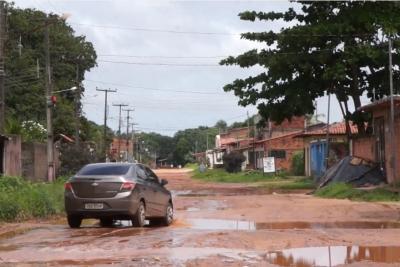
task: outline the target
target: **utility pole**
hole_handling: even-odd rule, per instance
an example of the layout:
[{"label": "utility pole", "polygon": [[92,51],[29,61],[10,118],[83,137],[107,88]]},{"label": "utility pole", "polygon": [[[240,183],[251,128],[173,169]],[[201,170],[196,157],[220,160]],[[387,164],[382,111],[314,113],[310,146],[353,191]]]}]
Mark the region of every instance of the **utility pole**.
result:
[{"label": "utility pole", "polygon": [[[326,164],[326,172],[328,169],[329,157],[330,143],[330,139],[329,141],[330,135],[330,112],[331,96],[329,92],[328,95],[328,103],[327,120],[326,137]],[[351,141],[349,140],[348,140],[349,142]]]},{"label": "utility pole", "polygon": [[131,132],[132,148],[132,158],[135,158],[137,161],[136,152],[136,148],[135,150],[136,144],[135,131],[134,126],[138,124],[134,123],[129,123],[129,124],[131,127]]},{"label": "utility pole", "polygon": [[5,90],[4,81],[5,77],[4,60],[4,52],[6,33],[5,34],[6,14],[5,6],[6,2],[4,1],[0,1],[0,134],[4,134],[5,122]]},{"label": "utility pole", "polygon": [[122,116],[122,107],[125,107],[129,105],[125,104],[113,104],[113,106],[119,107],[119,118],[118,135],[118,158],[120,159],[121,140],[121,132]]},{"label": "utility pole", "polygon": [[45,71],[46,71],[45,75],[46,97],[46,110],[47,132],[47,156],[48,170],[47,177],[49,182],[53,182],[55,177],[54,160],[54,151],[53,136],[52,113],[53,104],[51,103],[52,89],[51,72],[50,57],[50,53],[49,28],[50,24],[47,17],[45,24],[45,35],[44,39],[45,47]]},{"label": "utility pole", "polygon": [[395,124],[394,116],[395,118],[394,103],[393,81],[392,56],[392,40],[390,34],[388,38],[389,54],[389,75],[390,97],[390,142],[391,148],[390,167],[392,170],[393,179],[396,180],[397,170],[396,148],[395,127],[394,122]]},{"label": "utility pole", "polygon": [[76,88],[74,100],[75,108],[75,122],[74,126],[75,126],[74,132],[75,142],[76,149],[78,149],[80,145],[79,132],[79,128],[80,124],[79,120],[80,114],[79,99],[80,95],[80,91],[79,72],[79,65],[80,64],[76,63]]},{"label": "utility pole", "polygon": [[133,109],[125,109],[127,110],[123,110],[127,112],[127,117],[126,138],[126,149],[127,151],[126,156],[126,160],[128,160],[129,152],[129,134],[130,120],[131,116],[130,118],[130,112],[132,112],[135,110]]},{"label": "utility pole", "polygon": [[105,93],[105,97],[104,116],[104,124],[103,143],[103,155],[105,156],[105,160],[107,157],[107,113],[108,97],[108,93],[113,93],[117,92],[117,90],[107,89],[102,89],[96,88],[96,91],[101,91]]}]

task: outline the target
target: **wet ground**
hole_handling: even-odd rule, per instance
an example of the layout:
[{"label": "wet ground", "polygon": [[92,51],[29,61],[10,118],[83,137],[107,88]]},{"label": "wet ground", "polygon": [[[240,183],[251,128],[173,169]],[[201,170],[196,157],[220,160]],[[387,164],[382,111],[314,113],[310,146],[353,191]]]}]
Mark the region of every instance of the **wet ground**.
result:
[{"label": "wet ground", "polygon": [[68,229],[64,218],[38,222],[7,224],[0,225],[0,266],[159,266],[296,266],[300,267],[317,266],[400,266],[400,204],[393,204],[352,202],[345,200],[335,200],[319,199],[303,194],[288,194],[284,192],[263,191],[253,185],[239,184],[220,184],[204,183],[190,179],[186,170],[165,170],[158,172],[160,176],[169,180],[168,187],[173,191],[176,219],[171,227],[158,227],[133,228],[127,221],[119,221],[111,228],[100,228],[96,220],[87,220],[81,229]]}]

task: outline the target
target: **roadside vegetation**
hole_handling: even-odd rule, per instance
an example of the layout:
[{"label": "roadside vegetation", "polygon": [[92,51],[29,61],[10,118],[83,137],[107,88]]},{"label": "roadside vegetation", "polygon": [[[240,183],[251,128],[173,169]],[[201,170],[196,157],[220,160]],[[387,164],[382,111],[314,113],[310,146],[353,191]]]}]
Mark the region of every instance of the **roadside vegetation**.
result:
[{"label": "roadside vegetation", "polygon": [[326,198],[349,199],[349,200],[362,201],[378,202],[380,201],[384,202],[389,201],[400,201],[400,194],[397,192],[393,192],[386,188],[364,189],[357,189],[348,184],[342,183],[338,183],[329,185],[316,191],[315,195],[319,197]]},{"label": "roadside vegetation", "polygon": [[43,218],[64,212],[63,196],[65,179],[59,178],[55,183],[35,183],[29,182],[19,177],[9,177],[5,176],[0,179],[0,221],[14,221],[25,220],[35,218]]},{"label": "roadside vegetation", "polygon": [[200,180],[210,182],[233,183],[260,183],[260,187],[263,187],[269,189],[295,190],[310,189],[314,189],[315,187],[311,178],[302,176],[289,176],[285,173],[277,174],[264,174],[260,171],[244,171],[240,172],[230,173],[221,168],[213,169],[208,169],[204,172],[200,171],[197,164],[188,164],[184,167],[192,169],[192,178]]}]

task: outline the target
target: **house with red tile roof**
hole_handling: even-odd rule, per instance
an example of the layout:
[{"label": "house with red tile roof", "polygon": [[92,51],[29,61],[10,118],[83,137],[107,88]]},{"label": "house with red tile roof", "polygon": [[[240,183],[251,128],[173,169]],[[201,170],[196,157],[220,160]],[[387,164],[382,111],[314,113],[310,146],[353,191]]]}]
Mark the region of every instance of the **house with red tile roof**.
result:
[{"label": "house with red tile roof", "polygon": [[[349,149],[351,145],[346,133],[346,126],[345,122],[337,122],[332,124],[323,126],[308,130],[294,136],[303,140],[304,144],[305,174],[307,176],[319,177],[325,173],[326,169],[333,165],[340,160],[351,153]],[[350,127],[352,134],[357,134],[358,130],[356,126],[350,123]],[[329,137],[329,153],[327,153],[327,141]]]},{"label": "house with red tile roof", "polygon": [[276,157],[277,167],[280,169],[290,170],[292,158],[293,154],[297,151],[303,151],[302,141],[293,138],[294,134],[303,131],[306,124],[305,117],[301,117],[296,117],[291,120],[286,120],[279,124],[271,122],[267,123],[266,127],[257,130],[257,134],[253,129],[247,127],[231,129],[225,133],[216,136],[216,149],[207,151],[207,156],[210,167],[219,166],[223,165],[222,158],[223,154],[233,151],[239,151],[245,156],[246,160],[243,164],[242,169],[249,168],[263,169],[262,157],[271,156]]}]

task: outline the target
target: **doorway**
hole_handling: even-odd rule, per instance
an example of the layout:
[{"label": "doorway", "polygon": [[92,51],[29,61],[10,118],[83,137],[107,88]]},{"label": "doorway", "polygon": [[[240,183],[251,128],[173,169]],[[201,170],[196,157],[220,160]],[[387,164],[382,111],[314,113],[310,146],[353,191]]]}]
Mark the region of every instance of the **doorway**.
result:
[{"label": "doorway", "polygon": [[0,176],[4,174],[4,139],[0,137]]},{"label": "doorway", "polygon": [[385,161],[385,141],[384,118],[382,117],[378,117],[374,119],[374,125],[375,145],[375,159],[378,163],[381,169],[386,176]]}]

